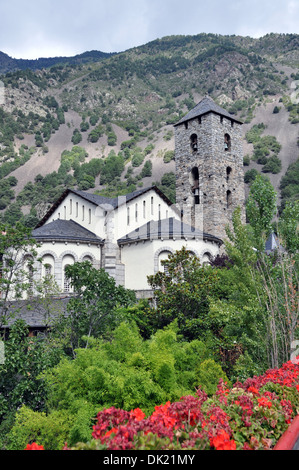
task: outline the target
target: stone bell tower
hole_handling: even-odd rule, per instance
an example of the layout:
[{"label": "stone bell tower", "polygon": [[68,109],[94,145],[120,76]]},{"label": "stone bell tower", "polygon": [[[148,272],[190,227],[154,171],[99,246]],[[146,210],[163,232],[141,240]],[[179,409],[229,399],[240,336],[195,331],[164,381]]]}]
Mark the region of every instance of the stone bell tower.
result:
[{"label": "stone bell tower", "polygon": [[226,238],[225,226],[231,225],[232,215],[236,207],[240,206],[242,213],[243,221],[245,221],[245,197],[243,163],[242,128],[242,123],[215,103],[210,97],[205,97],[184,117],[175,126],[175,151],[176,173],[176,204],[180,208],[183,220],[191,225],[200,229],[204,232],[215,236],[223,240]]}]

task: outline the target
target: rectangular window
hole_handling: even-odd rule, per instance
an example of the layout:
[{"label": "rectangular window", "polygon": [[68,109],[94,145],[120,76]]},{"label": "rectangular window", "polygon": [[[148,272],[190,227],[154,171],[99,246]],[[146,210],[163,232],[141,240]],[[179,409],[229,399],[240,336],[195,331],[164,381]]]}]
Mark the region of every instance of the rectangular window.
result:
[{"label": "rectangular window", "polygon": [[138,205],[136,202],[135,207],[135,220],[137,223],[138,219]]},{"label": "rectangular window", "polygon": [[89,224],[91,224],[91,209],[89,209]]},{"label": "rectangular window", "polygon": [[151,215],[155,214],[154,213],[154,199],[155,198],[151,197]]},{"label": "rectangular window", "polygon": [[161,206],[159,203],[158,208],[158,219],[161,220]]},{"label": "rectangular window", "polygon": [[78,202],[76,202],[76,217],[78,217]]},{"label": "rectangular window", "polygon": [[70,216],[72,213],[72,199],[70,199]]},{"label": "rectangular window", "polygon": [[84,205],[82,205],[82,221],[84,221],[85,209]]},{"label": "rectangular window", "polygon": [[127,225],[130,225],[130,209],[128,206],[127,211]]},{"label": "rectangular window", "polygon": [[143,201],[143,218],[146,218],[146,201]]}]

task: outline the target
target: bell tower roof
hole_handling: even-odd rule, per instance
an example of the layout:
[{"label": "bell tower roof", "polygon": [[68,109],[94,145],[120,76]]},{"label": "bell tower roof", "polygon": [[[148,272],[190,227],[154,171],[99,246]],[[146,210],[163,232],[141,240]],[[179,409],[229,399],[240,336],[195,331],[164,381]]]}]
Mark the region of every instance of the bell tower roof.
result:
[{"label": "bell tower roof", "polygon": [[229,113],[224,109],[217,105],[209,96],[205,96],[197,105],[182,118],[179,122],[174,125],[177,126],[183,123],[212,112],[224,117],[228,118],[242,125],[242,122],[234,117],[233,115]]}]

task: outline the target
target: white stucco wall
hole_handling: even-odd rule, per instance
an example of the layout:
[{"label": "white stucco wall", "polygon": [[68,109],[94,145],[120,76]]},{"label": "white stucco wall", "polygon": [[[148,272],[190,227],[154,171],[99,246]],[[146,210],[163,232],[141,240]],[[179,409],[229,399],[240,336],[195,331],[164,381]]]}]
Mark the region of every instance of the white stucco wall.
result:
[{"label": "white stucco wall", "polygon": [[46,223],[49,223],[57,219],[66,220],[72,220],[79,224],[90,231],[97,234],[100,238],[105,238],[106,234],[105,225],[105,207],[98,206],[73,193],[69,193],[62,202],[56,209]]},{"label": "white stucco wall", "polygon": [[126,244],[121,247],[121,260],[125,267],[125,287],[129,289],[138,290],[146,290],[150,289],[147,280],[147,275],[152,275],[162,269],[161,260],[167,258],[169,253],[173,253],[185,247],[196,255],[202,262],[206,260],[207,252],[212,256],[216,256],[219,252],[219,248],[215,243],[207,242],[200,240],[170,240],[157,240]]}]

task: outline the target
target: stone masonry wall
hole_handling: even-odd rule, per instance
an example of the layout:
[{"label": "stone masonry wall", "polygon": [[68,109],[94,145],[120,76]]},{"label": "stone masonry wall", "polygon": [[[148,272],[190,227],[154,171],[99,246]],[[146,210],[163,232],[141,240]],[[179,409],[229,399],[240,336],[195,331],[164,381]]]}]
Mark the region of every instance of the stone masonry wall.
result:
[{"label": "stone masonry wall", "polygon": [[[243,162],[242,125],[219,115],[212,112],[192,120],[175,127],[176,192],[176,203],[183,211],[184,221],[198,227],[206,232],[222,239],[226,238],[225,228],[227,224],[231,225],[233,211],[237,206],[241,206],[243,221],[245,221],[245,200]],[[192,171],[194,167],[198,168],[199,178],[200,204],[196,204],[192,190],[193,182]],[[190,147],[191,137],[194,133],[197,137],[197,151]],[[225,134],[230,135],[230,150],[226,151],[224,146]],[[228,197],[227,190],[231,193]]]}]

